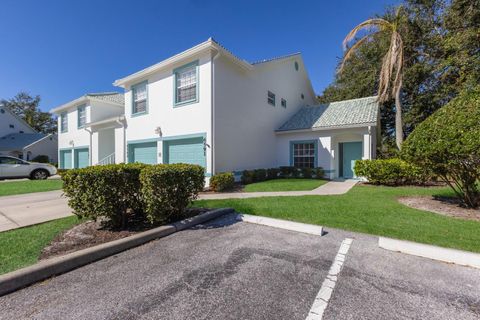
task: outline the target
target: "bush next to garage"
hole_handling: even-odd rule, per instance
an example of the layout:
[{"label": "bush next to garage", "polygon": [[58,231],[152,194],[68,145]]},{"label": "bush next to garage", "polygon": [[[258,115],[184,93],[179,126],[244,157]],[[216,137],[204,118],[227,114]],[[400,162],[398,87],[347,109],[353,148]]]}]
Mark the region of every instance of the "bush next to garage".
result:
[{"label": "bush next to garage", "polygon": [[214,175],[210,178],[210,187],[213,191],[218,192],[220,192],[233,189],[235,182],[234,174],[230,172],[225,172],[227,173],[221,173]]},{"label": "bush next to garage", "polygon": [[45,163],[49,163],[49,160],[50,162],[49,156],[45,155],[38,155],[32,159],[32,162]]},{"label": "bush next to garage", "polygon": [[470,207],[480,207],[480,85],[462,93],[421,123],[409,136],[402,147],[402,157],[407,160],[421,167],[429,168],[451,187],[464,204]]},{"label": "bush next to garage", "polygon": [[302,178],[309,179],[313,178],[322,179],[324,178],[324,171],[322,167],[314,168],[299,168],[291,166],[284,166],[277,168],[261,169],[249,170],[245,170],[242,172],[241,181],[244,185],[262,181],[275,179],[280,178]]},{"label": "bush next to garage", "polygon": [[183,214],[188,205],[195,199],[204,186],[205,175],[204,168],[198,165],[182,164],[161,164],[144,167],[140,174],[141,191],[144,207],[144,211],[148,220],[153,223],[161,223],[184,217]]},{"label": "bush next to garage", "polygon": [[73,210],[74,214],[80,217],[85,217],[97,220],[98,218],[106,219],[105,223],[115,228],[125,228],[129,221],[133,216],[142,214],[142,204],[140,190],[140,182],[139,178],[141,170],[146,166],[141,164],[115,164],[117,165],[95,166],[79,169],[72,169],[62,173],[63,189],[68,199],[68,204]]},{"label": "bush next to garage", "polygon": [[354,168],[355,174],[360,177],[365,177],[369,183],[380,185],[387,185],[392,186],[414,184],[423,184],[428,180],[430,176],[429,172],[424,171],[418,167],[400,159],[394,158],[390,159],[356,160]]}]

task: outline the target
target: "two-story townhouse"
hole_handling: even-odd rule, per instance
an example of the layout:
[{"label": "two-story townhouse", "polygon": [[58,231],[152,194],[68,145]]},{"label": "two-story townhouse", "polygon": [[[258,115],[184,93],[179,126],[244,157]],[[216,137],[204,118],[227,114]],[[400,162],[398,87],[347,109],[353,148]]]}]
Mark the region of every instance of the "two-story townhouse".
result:
[{"label": "two-story townhouse", "polygon": [[182,162],[199,164],[205,167],[207,176],[218,172],[233,171],[238,175],[244,169],[263,168],[283,166],[313,167],[322,166],[330,178],[354,176],[351,167],[356,159],[374,157],[375,141],[378,124],[378,106],[375,97],[366,98],[322,105],[317,105],[317,100],[300,53],[252,63],[239,59],[211,38],[202,43],[152,66],[113,82],[125,90],[124,117],[118,116],[100,121],[114,128],[115,162],[174,163]]},{"label": "two-story townhouse", "polygon": [[115,129],[124,127],[123,118],[124,103],[123,94],[115,92],[107,92],[103,93],[95,93],[87,94],[50,111],[58,115],[58,150],[59,168],[65,169],[74,168],[80,168],[101,163],[105,164],[110,163],[115,163],[114,157],[115,153]]}]

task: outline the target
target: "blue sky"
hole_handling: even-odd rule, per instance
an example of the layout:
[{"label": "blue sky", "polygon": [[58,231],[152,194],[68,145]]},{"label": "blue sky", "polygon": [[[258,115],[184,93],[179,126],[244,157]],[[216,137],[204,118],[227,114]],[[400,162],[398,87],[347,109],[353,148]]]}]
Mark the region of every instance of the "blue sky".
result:
[{"label": "blue sky", "polygon": [[360,1],[356,0],[304,1],[233,1],[187,0],[165,1],[143,0],[130,1],[84,0],[71,1],[57,0],[2,0],[0,15],[0,98],[9,98],[22,90],[42,96],[41,109],[47,110],[76,98],[88,92],[121,90],[112,86],[113,81],[160,61],[203,41],[212,36],[236,55],[248,61],[254,61],[300,51],[304,59],[315,90],[319,94],[332,81],[338,59],[342,54],[341,42],[348,31],[358,23],[382,11],[387,6],[399,2],[394,0]]}]

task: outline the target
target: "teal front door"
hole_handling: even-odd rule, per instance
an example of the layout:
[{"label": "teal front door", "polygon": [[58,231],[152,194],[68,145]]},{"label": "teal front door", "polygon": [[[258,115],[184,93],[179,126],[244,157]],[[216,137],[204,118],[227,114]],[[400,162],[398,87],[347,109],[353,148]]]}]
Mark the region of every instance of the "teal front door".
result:
[{"label": "teal front door", "polygon": [[74,162],[75,168],[84,168],[88,166],[89,164],[89,149],[87,148],[84,148],[80,149],[75,149],[74,152],[74,157],[75,155]]},{"label": "teal front door", "polygon": [[340,176],[344,178],[352,178],[355,176],[353,170],[356,160],[360,160],[362,157],[362,142],[346,142],[340,144],[340,149],[341,165]]},{"label": "teal front door", "polygon": [[60,168],[63,169],[71,169],[72,167],[72,151],[70,150],[61,150],[60,153]]},{"label": "teal front door", "polygon": [[206,159],[204,142],[203,137],[194,138],[182,139],[176,140],[164,141],[164,163],[179,163],[196,164],[201,166],[206,167]]},{"label": "teal front door", "polygon": [[141,143],[133,144],[129,144],[128,149],[128,159],[130,163],[138,162],[148,164],[157,164],[157,141],[153,142]]}]

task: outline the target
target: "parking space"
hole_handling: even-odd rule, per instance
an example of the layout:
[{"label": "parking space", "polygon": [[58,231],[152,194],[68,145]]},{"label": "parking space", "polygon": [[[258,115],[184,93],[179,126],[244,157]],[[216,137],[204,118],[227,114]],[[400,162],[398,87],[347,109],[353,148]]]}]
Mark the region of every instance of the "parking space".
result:
[{"label": "parking space", "polygon": [[186,230],[97,262],[41,283],[0,298],[0,319],[306,319],[321,287],[345,238],[353,239],[336,282],[335,288],[323,315],[325,319],[478,319],[480,312],[480,271],[386,251],[377,247],[375,237],[329,229],[327,234],[322,237],[236,221],[232,215],[190,230]]}]

